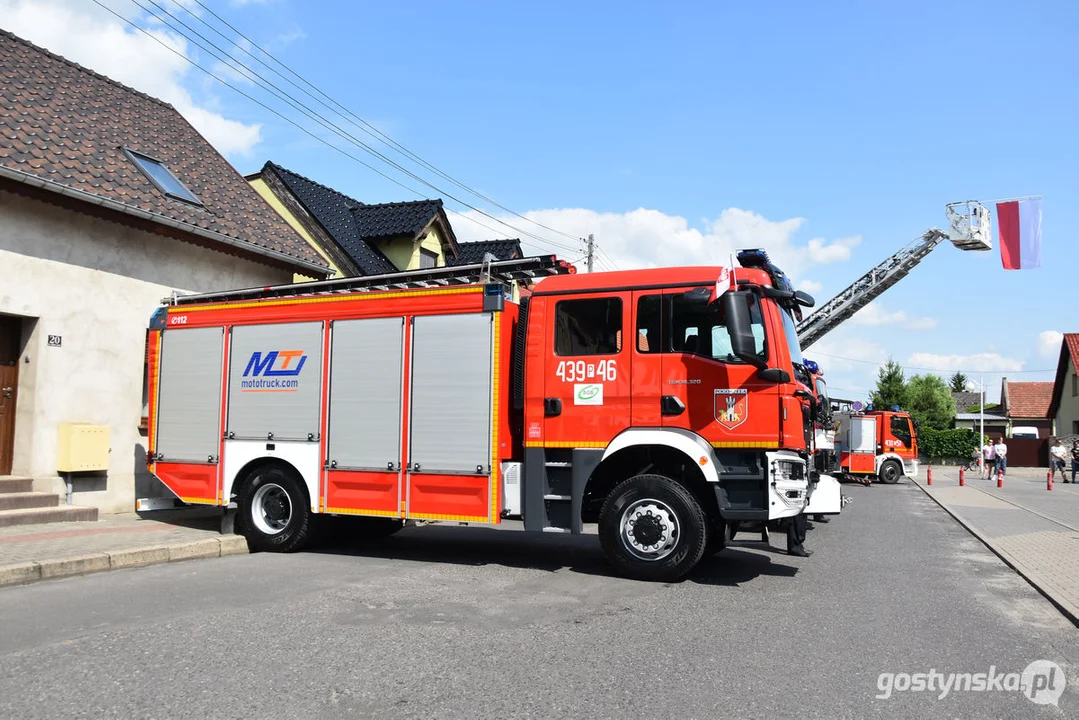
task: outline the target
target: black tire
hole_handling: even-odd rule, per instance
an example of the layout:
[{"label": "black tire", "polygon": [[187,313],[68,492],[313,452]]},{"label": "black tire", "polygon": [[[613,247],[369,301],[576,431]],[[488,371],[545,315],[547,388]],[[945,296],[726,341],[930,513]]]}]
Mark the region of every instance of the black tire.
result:
[{"label": "black tire", "polygon": [[895,484],[903,475],[902,466],[895,460],[886,460],[881,466],[878,475],[878,479],[885,484]]},{"label": "black tire", "polygon": [[[704,554],[708,536],[708,518],[691,492],[667,477],[645,473],[626,480],[616,487],[603,504],[599,519],[599,538],[604,554],[621,575],[636,579],[665,582],[679,581],[696,566]],[[623,522],[628,528],[623,532]]]},{"label": "black tire", "polygon": [[295,471],[280,466],[272,465],[256,469],[244,482],[238,495],[238,516],[240,532],[245,536],[251,548],[256,551],[283,552],[293,552],[302,549],[311,537],[314,524],[306,493],[301,480]]}]

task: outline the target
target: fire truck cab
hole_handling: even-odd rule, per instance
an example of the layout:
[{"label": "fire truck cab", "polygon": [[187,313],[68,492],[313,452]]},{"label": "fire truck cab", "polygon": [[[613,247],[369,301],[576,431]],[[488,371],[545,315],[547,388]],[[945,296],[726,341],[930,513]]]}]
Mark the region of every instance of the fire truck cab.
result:
[{"label": "fire truck cab", "polygon": [[[801,358],[793,320],[784,308],[813,301],[794,290],[762,251],[747,251],[730,274],[730,289],[716,286],[723,267],[670,268],[579,275],[553,259],[540,267],[518,260],[476,266],[479,282],[448,283],[449,269],[173,298],[151,322],[150,470],[184,503],[237,507],[237,525],[255,549],[289,551],[301,548],[331,515],[362,516],[365,533],[388,535],[408,520],[497,525],[505,519],[519,519],[527,531],[582,534],[585,523],[598,522],[600,543],[611,564],[628,577],[669,581],[684,577],[706,553],[721,550],[737,522],[781,525],[804,510],[807,500],[807,444],[812,420],[792,378]],[[538,282],[516,303],[508,283],[523,279]]]}]

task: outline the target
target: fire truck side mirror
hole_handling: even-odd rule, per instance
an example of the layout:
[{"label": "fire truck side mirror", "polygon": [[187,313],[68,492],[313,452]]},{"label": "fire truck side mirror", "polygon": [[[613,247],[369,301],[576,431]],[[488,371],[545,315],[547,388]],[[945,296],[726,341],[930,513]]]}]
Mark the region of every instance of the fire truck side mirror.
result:
[{"label": "fire truck side mirror", "polygon": [[794,293],[794,299],[801,305],[805,307],[813,307],[815,304],[815,299],[810,295],[804,291],[799,290]]},{"label": "fire truck side mirror", "polygon": [[791,382],[790,374],[786,371],[778,368],[764,368],[757,371],[757,376],[762,380],[779,384]]},{"label": "fire truck side mirror", "polygon": [[748,303],[746,302],[747,292],[726,292],[721,299],[721,305],[726,321],[727,330],[730,338],[732,351],[735,356],[759,369],[767,367],[767,363],[762,360],[756,353],[755,341],[752,331]]}]

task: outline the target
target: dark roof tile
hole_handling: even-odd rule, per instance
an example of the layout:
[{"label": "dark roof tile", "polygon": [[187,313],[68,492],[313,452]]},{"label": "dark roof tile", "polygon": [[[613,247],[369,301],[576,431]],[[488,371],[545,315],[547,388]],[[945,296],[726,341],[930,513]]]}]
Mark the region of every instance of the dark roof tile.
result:
[{"label": "dark roof tile", "polygon": [[453,265],[462,265],[477,264],[482,262],[488,252],[500,260],[506,260],[521,257],[522,253],[519,239],[504,239],[498,240],[467,242],[459,244],[459,256]]}]

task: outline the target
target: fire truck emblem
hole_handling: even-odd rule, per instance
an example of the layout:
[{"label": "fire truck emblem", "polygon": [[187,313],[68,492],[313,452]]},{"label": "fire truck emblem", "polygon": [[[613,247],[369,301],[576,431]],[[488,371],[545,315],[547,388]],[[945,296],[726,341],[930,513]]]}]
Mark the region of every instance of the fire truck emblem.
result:
[{"label": "fire truck emblem", "polygon": [[748,394],[746,389],[716,389],[714,406],[716,422],[731,431],[746,420],[748,413]]}]

